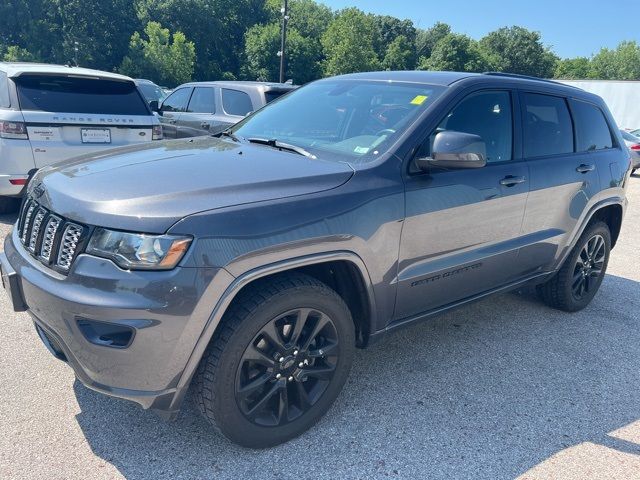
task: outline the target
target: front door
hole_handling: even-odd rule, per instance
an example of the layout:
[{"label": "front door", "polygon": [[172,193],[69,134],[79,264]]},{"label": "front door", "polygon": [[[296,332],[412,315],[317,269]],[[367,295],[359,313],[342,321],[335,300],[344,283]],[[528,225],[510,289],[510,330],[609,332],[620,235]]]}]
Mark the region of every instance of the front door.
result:
[{"label": "front door", "polygon": [[186,109],[193,89],[190,86],[177,89],[166,98],[163,102],[160,109],[160,120],[162,125],[164,138],[178,138],[178,122],[181,116]]},{"label": "front door", "polygon": [[517,265],[518,243],[528,192],[528,166],[518,155],[514,155],[514,94],[510,91],[492,90],[472,93],[456,105],[424,143],[417,155],[430,155],[430,146],[436,133],[446,129],[479,135],[486,142],[487,164],[484,168],[449,170],[434,168],[430,171],[406,175],[406,215],[401,238],[395,319],[399,320],[438,308],[506,284],[518,278],[520,271]]}]

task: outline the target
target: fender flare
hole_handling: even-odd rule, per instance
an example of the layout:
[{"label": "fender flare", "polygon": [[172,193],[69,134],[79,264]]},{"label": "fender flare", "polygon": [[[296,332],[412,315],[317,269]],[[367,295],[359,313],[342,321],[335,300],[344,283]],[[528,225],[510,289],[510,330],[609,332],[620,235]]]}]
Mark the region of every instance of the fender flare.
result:
[{"label": "fender flare", "polygon": [[369,321],[370,328],[376,325],[376,313],[375,300],[372,281],[364,263],[360,257],[351,251],[338,251],[299,257],[255,268],[237,277],[227,288],[216,304],[178,380],[170,405],[165,409],[176,413],[182,403],[204,353],[230,304],[240,291],[247,285],[256,280],[273,274],[287,271],[300,267],[335,261],[349,261],[357,267],[363,279],[368,298],[370,316]]}]

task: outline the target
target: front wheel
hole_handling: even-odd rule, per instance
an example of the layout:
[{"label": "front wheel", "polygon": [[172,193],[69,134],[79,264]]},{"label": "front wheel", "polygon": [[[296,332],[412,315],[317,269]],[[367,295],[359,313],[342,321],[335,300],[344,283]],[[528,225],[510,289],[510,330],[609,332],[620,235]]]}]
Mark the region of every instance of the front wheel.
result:
[{"label": "front wheel", "polygon": [[261,448],[275,446],[299,435],[308,429],[327,411],[342,389],[349,372],[355,348],[354,324],[347,306],[338,294],[326,285],[306,275],[294,274],[279,276],[243,291],[225,316],[200,365],[195,381],[195,398],[201,412],[222,433],[231,440],[246,447]]},{"label": "front wheel", "polygon": [[611,235],[608,226],[602,222],[598,222],[589,226],[581,236],[560,270],[549,280],[545,284],[538,286],[538,291],[543,301],[552,307],[571,312],[580,310],[586,307],[596,294],[603,280],[609,260],[611,245]]}]

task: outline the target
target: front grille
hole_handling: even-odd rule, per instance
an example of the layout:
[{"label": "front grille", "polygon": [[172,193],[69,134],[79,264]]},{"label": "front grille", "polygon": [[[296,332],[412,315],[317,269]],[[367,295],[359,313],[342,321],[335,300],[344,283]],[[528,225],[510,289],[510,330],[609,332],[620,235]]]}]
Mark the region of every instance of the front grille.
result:
[{"label": "front grille", "polygon": [[22,243],[30,254],[46,265],[63,273],[68,272],[74,260],[82,250],[89,231],[88,227],[70,221],[50,211],[31,198],[27,198],[24,202],[18,222],[18,235]]}]

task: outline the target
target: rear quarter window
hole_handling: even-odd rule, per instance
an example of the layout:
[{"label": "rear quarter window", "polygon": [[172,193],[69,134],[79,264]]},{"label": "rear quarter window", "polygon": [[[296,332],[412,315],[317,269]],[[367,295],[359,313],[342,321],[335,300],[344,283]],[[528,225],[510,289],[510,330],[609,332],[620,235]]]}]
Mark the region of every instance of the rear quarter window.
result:
[{"label": "rear quarter window", "polygon": [[222,96],[223,108],[226,113],[230,115],[244,116],[254,110],[249,95],[246,93],[241,91],[222,88]]},{"label": "rear quarter window", "polygon": [[133,82],[116,80],[43,75],[28,75],[18,77],[16,81],[20,106],[21,110],[92,114],[133,115],[150,115],[149,110],[142,96]]},{"label": "rear quarter window", "polygon": [[6,75],[4,72],[0,72],[0,108],[6,108],[10,107],[8,80]]},{"label": "rear quarter window", "polygon": [[613,148],[613,141],[610,128],[602,111],[596,106],[586,102],[574,100],[570,100],[570,104],[574,118],[576,133],[576,151],[582,152]]}]

